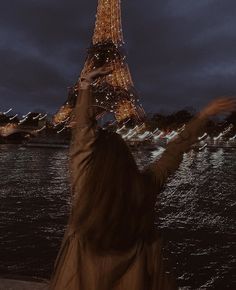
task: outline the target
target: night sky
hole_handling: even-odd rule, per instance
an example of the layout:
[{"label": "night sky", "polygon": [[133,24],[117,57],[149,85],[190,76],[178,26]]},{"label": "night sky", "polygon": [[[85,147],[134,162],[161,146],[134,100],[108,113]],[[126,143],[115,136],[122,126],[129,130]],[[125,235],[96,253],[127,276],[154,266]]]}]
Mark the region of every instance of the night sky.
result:
[{"label": "night sky", "polygon": [[[140,94],[143,105],[147,112],[173,111],[186,107],[193,107],[197,109],[216,96],[228,94],[236,94],[236,83],[235,79],[236,67],[236,0],[122,0],[122,6],[123,28],[128,56],[128,61],[136,88]],[[0,19],[0,111],[13,107],[15,112],[25,113],[31,110],[38,110],[50,113],[54,113],[67,97],[67,87],[73,84],[78,77],[85,61],[87,47],[89,47],[94,28],[97,0],[1,0]]]}]

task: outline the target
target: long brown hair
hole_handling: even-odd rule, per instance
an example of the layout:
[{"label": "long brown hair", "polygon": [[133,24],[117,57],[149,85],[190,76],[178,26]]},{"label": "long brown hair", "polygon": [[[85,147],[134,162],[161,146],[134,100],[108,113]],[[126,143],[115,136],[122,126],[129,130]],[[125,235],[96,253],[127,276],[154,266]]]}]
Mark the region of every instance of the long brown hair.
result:
[{"label": "long brown hair", "polygon": [[133,245],[137,239],[142,239],[146,237],[152,225],[152,195],[148,190],[150,181],[138,168],[131,152],[124,140],[116,133],[107,131],[101,129],[95,142],[93,151],[89,165],[87,176],[80,195],[73,208],[73,223],[83,241],[87,242],[91,247],[97,250],[111,250],[126,249]]}]

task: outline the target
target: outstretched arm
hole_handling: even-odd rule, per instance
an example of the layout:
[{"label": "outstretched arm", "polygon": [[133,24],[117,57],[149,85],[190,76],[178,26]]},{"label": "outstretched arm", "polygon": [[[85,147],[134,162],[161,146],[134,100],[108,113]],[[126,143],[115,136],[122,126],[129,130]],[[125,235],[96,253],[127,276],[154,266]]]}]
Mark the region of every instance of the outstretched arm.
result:
[{"label": "outstretched arm", "polygon": [[183,158],[183,154],[189,151],[192,145],[197,141],[199,136],[203,134],[208,118],[208,117],[216,115],[224,112],[228,112],[234,110],[236,106],[236,101],[233,99],[222,98],[214,101],[204,108],[186,127],[183,132],[180,133],[177,138],[169,143],[166,149],[161,157],[158,161],[152,163],[146,170],[151,175],[153,180],[156,187],[156,191],[160,191],[168,177],[177,170]]},{"label": "outstretched arm", "polygon": [[182,161],[184,153],[189,151],[192,145],[196,142],[198,137],[202,134],[206,124],[207,118],[196,117],[192,120],[178,136],[175,140],[169,142],[166,149],[159,160],[152,163],[147,169],[147,170],[151,175],[155,185],[156,185],[158,191],[160,191],[168,177],[177,170],[179,166]]}]

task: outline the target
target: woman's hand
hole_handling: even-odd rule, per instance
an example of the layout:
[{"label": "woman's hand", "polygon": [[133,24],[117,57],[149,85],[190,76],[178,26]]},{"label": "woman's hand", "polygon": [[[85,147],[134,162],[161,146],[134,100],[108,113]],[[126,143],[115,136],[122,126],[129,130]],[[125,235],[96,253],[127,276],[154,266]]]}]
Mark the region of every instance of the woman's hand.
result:
[{"label": "woman's hand", "polygon": [[90,72],[84,74],[78,81],[76,85],[77,88],[87,89],[91,84],[92,83],[99,77],[105,76],[110,74],[112,71],[112,69],[107,65],[104,66],[99,68],[98,68]]},{"label": "woman's hand", "polygon": [[92,82],[94,81],[99,77],[105,76],[111,73],[112,72],[111,68],[106,65],[106,66],[101,67],[94,70],[85,75],[84,75],[82,79],[86,79],[88,81]]},{"label": "woman's hand", "polygon": [[214,100],[210,103],[199,113],[199,117],[205,118],[203,117],[209,117],[217,115],[224,113],[227,113],[236,110],[236,98],[230,97],[232,98],[225,97]]}]

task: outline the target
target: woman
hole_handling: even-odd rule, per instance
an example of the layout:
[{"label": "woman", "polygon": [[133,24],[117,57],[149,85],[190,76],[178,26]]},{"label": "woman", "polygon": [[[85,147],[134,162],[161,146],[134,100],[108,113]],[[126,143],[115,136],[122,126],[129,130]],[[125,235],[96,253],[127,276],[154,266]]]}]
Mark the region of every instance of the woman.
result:
[{"label": "woman", "polygon": [[99,129],[96,125],[94,99],[91,93],[91,83],[99,77],[109,74],[109,68],[100,68],[86,75],[80,82],[80,98],[76,105],[74,118],[75,124],[70,150],[70,160],[71,180],[73,197],[72,202],[72,208],[67,229],[56,261],[54,271],[50,283],[50,289],[61,290],[154,290],[177,289],[173,275],[166,274],[162,254],[160,238],[154,228],[154,208],[156,196],[161,190],[168,176],[177,169],[184,154],[204,131],[205,125],[209,116],[228,111],[235,105],[235,101],[231,99],[220,99],[210,104],[195,118],[187,125],[185,129],[174,141],[170,142],[162,157],[141,172],[138,168],[128,147],[118,134]]}]

